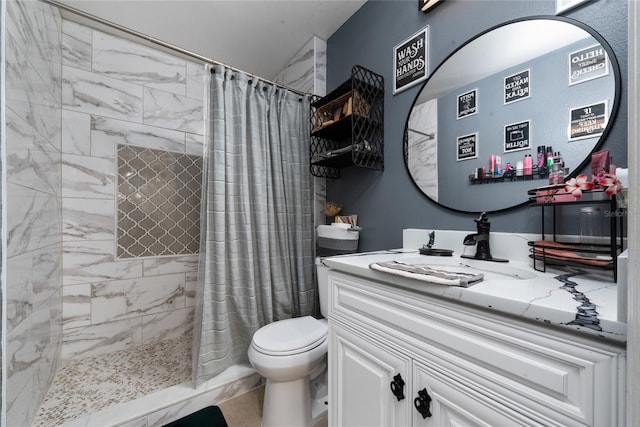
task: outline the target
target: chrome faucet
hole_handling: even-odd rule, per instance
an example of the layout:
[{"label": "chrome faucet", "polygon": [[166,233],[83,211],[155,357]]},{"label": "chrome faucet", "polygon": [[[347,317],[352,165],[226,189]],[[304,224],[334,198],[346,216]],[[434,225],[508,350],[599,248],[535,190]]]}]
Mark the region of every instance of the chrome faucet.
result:
[{"label": "chrome faucet", "polygon": [[491,254],[490,249],[490,224],[486,212],[482,212],[480,216],[476,219],[474,221],[477,227],[477,233],[466,235],[462,243],[466,246],[472,246],[476,245],[476,252],[474,256],[461,254],[461,257],[466,258],[497,262],[508,262],[507,259],[494,258]]}]

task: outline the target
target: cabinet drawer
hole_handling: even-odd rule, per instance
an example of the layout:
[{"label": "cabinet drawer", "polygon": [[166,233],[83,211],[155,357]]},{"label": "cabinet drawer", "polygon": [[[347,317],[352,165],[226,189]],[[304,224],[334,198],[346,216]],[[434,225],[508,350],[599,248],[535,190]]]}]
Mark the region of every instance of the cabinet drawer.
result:
[{"label": "cabinet drawer", "polygon": [[432,415],[426,418],[417,410],[413,410],[412,427],[477,426],[529,426],[540,425],[536,419],[497,403],[492,395],[483,393],[482,387],[461,376],[456,373],[456,367],[448,367],[438,361],[432,361],[425,363],[414,362],[412,377],[414,388],[412,396],[412,403],[416,405],[416,398],[425,392],[428,400],[427,404]]},{"label": "cabinet drawer", "polygon": [[413,353],[415,358],[441,360],[459,367],[461,371],[494,395],[497,400],[503,399],[505,405],[528,407],[552,419],[561,419],[564,424],[614,425],[618,423],[620,401],[624,399],[618,379],[625,362],[619,351],[587,341],[552,335],[549,329],[514,319],[508,319],[495,314],[410,292],[332,271],[330,275],[330,319],[358,325],[386,335]]}]

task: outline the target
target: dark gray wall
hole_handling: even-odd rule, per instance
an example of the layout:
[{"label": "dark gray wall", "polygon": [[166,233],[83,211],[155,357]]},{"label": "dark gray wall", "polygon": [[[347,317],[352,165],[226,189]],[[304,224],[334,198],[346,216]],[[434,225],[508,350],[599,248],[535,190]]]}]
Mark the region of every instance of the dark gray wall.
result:
[{"label": "dark gray wall", "polygon": [[[327,198],[343,204],[345,214],[357,213],[363,230],[360,234],[359,251],[401,247],[403,228],[474,230],[473,215],[445,209],[431,201],[416,188],[407,172],[403,158],[403,133],[407,115],[422,84],[417,85],[394,96],[392,88],[393,47],[426,25],[430,26],[430,72],[435,69],[452,52],[470,38],[498,24],[521,17],[555,14],[555,0],[543,1],[510,0],[506,1],[446,1],[428,14],[417,12],[417,1],[374,1],[370,0],[328,40],[328,57],[327,90],[332,90],[349,77],[351,68],[356,63],[383,75],[385,79],[385,171],[373,171],[356,167],[342,169],[340,179],[327,181]],[[627,165],[627,106],[626,102],[627,50],[627,2],[622,0],[593,0],[579,8],[568,12],[564,16],[583,22],[602,35],[612,47],[620,67],[622,78],[622,98],[619,112],[604,147],[610,150],[618,167]],[[492,231],[519,232],[539,232],[541,210],[537,208],[521,207],[491,214]],[[568,212],[566,222],[573,224],[575,219]]]}]

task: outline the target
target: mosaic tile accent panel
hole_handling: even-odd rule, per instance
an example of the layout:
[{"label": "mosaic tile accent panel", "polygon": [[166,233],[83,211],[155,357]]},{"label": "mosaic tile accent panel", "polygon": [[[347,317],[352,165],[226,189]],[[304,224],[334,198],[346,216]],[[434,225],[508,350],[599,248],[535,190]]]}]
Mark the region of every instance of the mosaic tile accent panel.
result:
[{"label": "mosaic tile accent panel", "polygon": [[202,157],[127,145],[117,145],[118,177],[117,236],[117,259],[172,255],[184,255],[197,253],[199,249],[200,223],[200,205],[202,178]]}]

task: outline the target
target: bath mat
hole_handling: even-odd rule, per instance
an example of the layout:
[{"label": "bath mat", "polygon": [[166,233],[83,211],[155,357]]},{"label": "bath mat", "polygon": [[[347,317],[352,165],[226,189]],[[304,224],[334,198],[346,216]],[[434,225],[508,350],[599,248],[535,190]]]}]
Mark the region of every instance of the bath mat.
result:
[{"label": "bath mat", "polygon": [[165,425],[164,427],[228,427],[228,426],[220,408],[216,406],[209,406],[173,422]]}]

